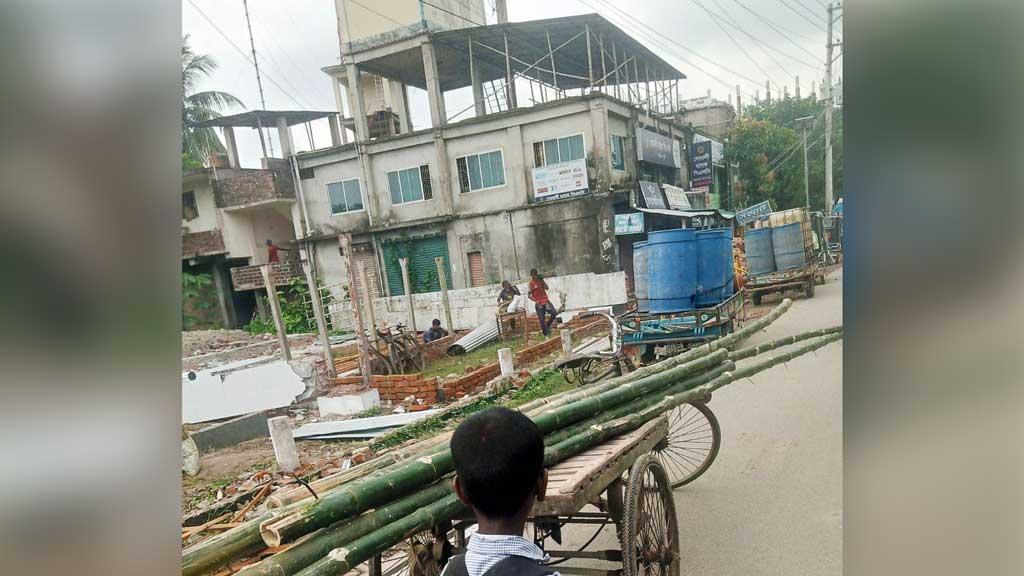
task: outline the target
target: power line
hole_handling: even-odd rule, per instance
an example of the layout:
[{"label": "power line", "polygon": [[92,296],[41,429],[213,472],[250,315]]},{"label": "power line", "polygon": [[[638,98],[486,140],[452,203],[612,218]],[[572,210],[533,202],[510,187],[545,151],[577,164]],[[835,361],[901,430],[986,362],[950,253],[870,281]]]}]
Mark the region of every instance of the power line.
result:
[{"label": "power line", "polygon": [[[245,60],[251,64],[256,65],[251,58],[228,37],[226,33],[208,16],[197,6],[193,0],[188,0],[189,4],[230,44]],[[264,73],[265,77],[298,106],[302,107],[301,103],[270,76]]]},{"label": "power line", "polygon": [[754,59],[724,27],[719,20],[719,17],[713,13],[698,0],[691,0],[709,15],[718,27],[743,54],[764,74],[766,78],[771,78],[771,75]]},{"label": "power line", "polygon": [[826,22],[826,19],[817,12],[808,7],[804,4],[802,0],[794,0],[810,14],[823,22]]},{"label": "power line", "polygon": [[798,36],[808,41],[813,41],[811,39],[782,27],[773,23],[738,0],[733,0],[740,6],[773,29],[781,36],[812,58],[817,58],[817,56],[809,51],[798,43],[793,40],[791,36]]},{"label": "power line", "polygon": [[795,8],[785,0],[780,0],[780,2],[792,11],[805,20],[820,30],[824,31],[821,26],[821,25],[810,19],[802,12]]},{"label": "power line", "polygon": [[374,9],[356,0],[349,0],[351,3],[361,7],[370,12],[376,15],[386,19],[402,27],[406,26],[406,25],[386,15],[381,13]]},{"label": "power line", "polygon": [[736,28],[756,43],[761,49],[776,65],[781,70],[790,77],[794,76],[777,60],[768,52],[765,44],[742,28],[732,15],[730,14],[718,0],[712,0],[716,5],[727,18],[732,21]]},{"label": "power line", "polygon": [[[801,59],[768,44],[762,42],[742,28],[725,10],[719,3],[719,6],[733,22],[724,22],[749,37],[756,43],[764,48],[767,48],[816,71],[821,71],[821,68],[817,65]],[[812,58],[818,58],[812,54],[811,54]],[[779,63],[772,58],[777,64]]]}]

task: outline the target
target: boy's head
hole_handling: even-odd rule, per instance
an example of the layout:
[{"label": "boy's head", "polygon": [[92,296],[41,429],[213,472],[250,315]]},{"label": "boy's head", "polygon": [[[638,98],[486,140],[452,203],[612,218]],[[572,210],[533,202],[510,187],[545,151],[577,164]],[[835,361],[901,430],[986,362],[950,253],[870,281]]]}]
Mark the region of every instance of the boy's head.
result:
[{"label": "boy's head", "polygon": [[508,289],[511,287],[511,283],[507,280],[503,280],[501,284],[503,288]]},{"label": "boy's head", "polygon": [[433,319],[432,322],[432,327],[436,329],[441,327],[441,323],[439,319]]},{"label": "boy's head", "polygon": [[461,423],[453,434],[450,442],[456,473],[455,489],[460,499],[473,508],[477,515],[496,520],[525,520],[535,499],[542,501],[547,482],[546,473],[543,466],[544,442],[540,429],[528,418],[519,412],[500,407],[495,407],[474,414]]},{"label": "boy's head", "polygon": [[539,276],[538,271],[536,268],[532,268],[530,271],[530,275],[532,278],[536,278]]}]

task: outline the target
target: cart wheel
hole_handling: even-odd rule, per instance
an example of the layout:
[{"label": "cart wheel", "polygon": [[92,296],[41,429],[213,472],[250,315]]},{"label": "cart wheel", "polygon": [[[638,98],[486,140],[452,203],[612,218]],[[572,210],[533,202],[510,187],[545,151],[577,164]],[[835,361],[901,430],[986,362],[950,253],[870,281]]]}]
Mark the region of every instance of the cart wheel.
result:
[{"label": "cart wheel", "polygon": [[634,463],[630,470],[623,515],[623,527],[620,539],[623,553],[623,576],[635,576],[650,574],[662,576],[677,576],[680,569],[678,527],[673,497],[667,474],[658,457],[653,454],[645,454]]},{"label": "cart wheel", "polygon": [[661,457],[673,488],[678,488],[695,480],[709,468],[718,454],[721,439],[719,423],[711,410],[702,401],[691,404],[684,404],[673,409],[669,414],[669,430],[665,441],[656,448],[655,452]]},{"label": "cart wheel", "polygon": [[804,295],[808,298],[813,298],[815,293],[815,283],[812,277],[812,279],[806,282],[804,286]]},{"label": "cart wheel", "polygon": [[760,305],[762,300],[762,294],[760,293],[752,293],[751,295],[751,299],[754,305]]},{"label": "cart wheel", "polygon": [[562,375],[565,380],[568,384],[574,384],[578,379],[576,372],[574,368],[569,368],[563,367],[561,369]]}]

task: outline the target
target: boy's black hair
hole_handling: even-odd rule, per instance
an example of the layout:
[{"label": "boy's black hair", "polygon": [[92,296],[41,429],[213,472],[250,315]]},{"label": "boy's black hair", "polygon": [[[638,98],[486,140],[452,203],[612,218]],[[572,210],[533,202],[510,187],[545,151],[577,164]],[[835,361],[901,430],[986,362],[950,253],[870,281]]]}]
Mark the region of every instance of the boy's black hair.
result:
[{"label": "boy's black hair", "polygon": [[433,319],[432,322],[432,326],[439,326],[441,325],[441,321],[438,319]]},{"label": "boy's black hair", "polygon": [[475,508],[488,517],[505,518],[514,516],[537,487],[537,482],[543,470],[544,444],[543,435],[534,422],[520,412],[501,407],[494,407],[474,414],[462,422],[454,432],[450,442],[456,472],[465,496]]}]

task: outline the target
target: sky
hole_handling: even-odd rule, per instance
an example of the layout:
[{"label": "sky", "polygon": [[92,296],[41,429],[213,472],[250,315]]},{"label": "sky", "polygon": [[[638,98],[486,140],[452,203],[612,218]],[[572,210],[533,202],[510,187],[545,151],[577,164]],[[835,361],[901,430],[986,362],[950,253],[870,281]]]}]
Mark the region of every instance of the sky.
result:
[{"label": "sky", "polygon": [[[824,80],[826,0],[811,0],[508,0],[509,20],[513,22],[598,12],[688,76],[679,84],[683,99],[710,95],[726,102],[735,97],[735,85],[740,84],[744,103],[749,103],[758,92],[763,99],[766,79],[771,82],[773,99],[785,85],[793,95],[796,75],[800,77],[802,96]],[[334,111],[335,103],[329,77],[320,69],[340,62],[334,0],[247,0],[253,37],[262,79],[265,107],[261,102],[255,75],[242,0],[182,0],[182,27],[195,53],[211,55],[219,68],[199,85],[202,90],[222,90],[239,97],[248,109],[292,110],[297,109]],[[255,130],[236,129],[242,166],[258,167],[261,151]],[[430,125],[425,92],[411,89],[410,102],[415,130]],[[331,144],[327,121],[313,122],[312,139],[317,149]],[[467,91],[447,94],[446,103],[450,115],[472,104]],[[293,127],[293,140],[298,151],[312,149],[305,128]],[[484,3],[489,24],[495,21],[492,0],[475,0]],[[842,58],[837,58],[832,71],[837,81],[842,78]],[[836,23],[836,40],[842,41],[842,18]],[[272,145],[279,157],[280,149],[275,132]],[[363,10],[373,8],[372,0],[366,0]],[[225,110],[225,115],[243,110]],[[463,3],[474,0],[448,0]]]}]

